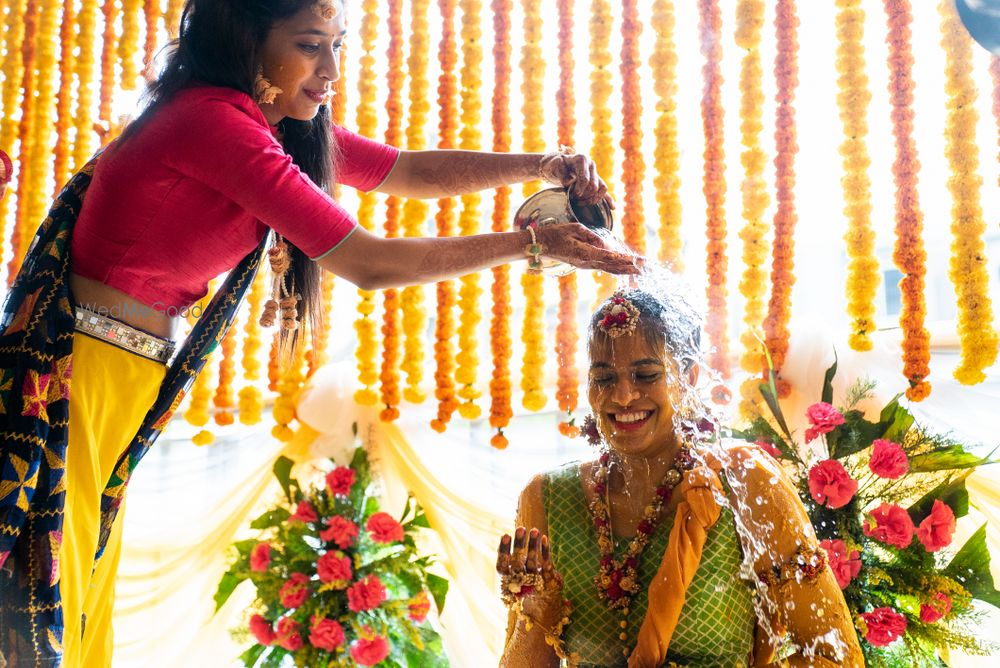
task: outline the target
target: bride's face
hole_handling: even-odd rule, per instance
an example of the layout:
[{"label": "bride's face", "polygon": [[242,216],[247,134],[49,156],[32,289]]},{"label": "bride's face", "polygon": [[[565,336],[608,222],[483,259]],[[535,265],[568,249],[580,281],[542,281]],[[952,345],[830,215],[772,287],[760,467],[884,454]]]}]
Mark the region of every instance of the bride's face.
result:
[{"label": "bride's face", "polygon": [[588,398],[600,431],[613,449],[624,454],[643,456],[655,456],[673,443],[675,398],[678,393],[676,364],[665,355],[665,345],[652,345],[641,331],[614,339],[602,337],[591,342],[590,353],[591,361],[588,380]]}]

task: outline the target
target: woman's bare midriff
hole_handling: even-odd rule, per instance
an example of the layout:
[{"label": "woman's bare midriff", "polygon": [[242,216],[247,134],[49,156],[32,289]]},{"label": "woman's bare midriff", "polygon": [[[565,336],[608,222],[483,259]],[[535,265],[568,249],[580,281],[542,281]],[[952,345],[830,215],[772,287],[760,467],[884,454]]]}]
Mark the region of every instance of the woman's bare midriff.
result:
[{"label": "woman's bare midriff", "polygon": [[120,291],[95,280],[83,277],[76,274],[71,274],[69,283],[76,304],[98,312],[160,337],[173,339],[180,328],[180,318],[168,315],[140,302]]}]

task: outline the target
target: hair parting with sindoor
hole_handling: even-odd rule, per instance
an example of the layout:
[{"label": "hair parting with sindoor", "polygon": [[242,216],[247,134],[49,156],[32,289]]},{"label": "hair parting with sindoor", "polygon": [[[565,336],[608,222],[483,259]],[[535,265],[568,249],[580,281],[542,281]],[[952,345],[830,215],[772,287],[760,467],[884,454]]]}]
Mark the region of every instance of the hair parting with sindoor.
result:
[{"label": "hair parting with sindoor", "polygon": [[[144,96],[145,107],[141,115],[124,130],[119,145],[141,131],[146,122],[180,90],[197,83],[233,88],[253,97],[255,79],[259,70],[263,44],[274,23],[290,18],[316,0],[187,0],[183,9],[178,37],[165,48],[165,63],[158,77],[149,84]],[[316,116],[307,122],[286,118],[279,123],[284,149],[295,164],[320,188],[332,196],[337,150],[332,134],[329,106],[321,105]],[[298,308],[300,324],[306,324],[309,330],[323,326],[320,289],[322,268],[286,239],[293,262],[288,278],[302,298]],[[282,348],[290,354],[299,343],[300,328],[290,332],[279,327]]]}]

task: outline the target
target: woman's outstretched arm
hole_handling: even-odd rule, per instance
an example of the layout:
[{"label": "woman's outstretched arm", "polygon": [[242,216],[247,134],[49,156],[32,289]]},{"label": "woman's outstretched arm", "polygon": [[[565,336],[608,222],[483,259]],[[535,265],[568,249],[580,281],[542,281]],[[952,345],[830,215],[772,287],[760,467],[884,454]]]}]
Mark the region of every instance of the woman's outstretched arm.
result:
[{"label": "woman's outstretched arm", "polygon": [[[467,274],[528,257],[525,250],[531,243],[531,235],[526,231],[443,238],[398,238],[386,239],[358,228],[329,254],[317,260],[321,267],[345,278],[363,289],[370,290],[433,282]],[[611,249],[603,239],[580,224],[566,224],[541,227],[535,232],[544,255],[582,268],[595,269],[615,274],[630,274],[638,271],[634,258]]]},{"label": "woman's outstretched arm", "polygon": [[454,196],[539,179],[570,188],[571,194],[590,204],[607,197],[607,186],[598,174],[592,160],[587,155],[563,152],[523,154],[482,152],[459,150],[427,150],[423,151],[401,151],[398,160],[388,176],[376,190],[392,195],[426,199]]}]

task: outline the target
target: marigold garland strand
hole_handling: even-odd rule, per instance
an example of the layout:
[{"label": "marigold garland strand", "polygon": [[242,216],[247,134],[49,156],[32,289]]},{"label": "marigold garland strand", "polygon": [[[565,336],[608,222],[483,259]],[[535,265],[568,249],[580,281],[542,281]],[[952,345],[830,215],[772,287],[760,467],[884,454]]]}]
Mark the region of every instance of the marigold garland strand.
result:
[{"label": "marigold garland strand", "polygon": [[[25,94],[22,100],[21,117],[18,127],[19,152],[16,163],[18,167],[18,185],[16,195],[16,205],[15,225],[11,239],[12,257],[8,265],[8,289],[12,284],[20,267],[23,255],[28,243],[26,228],[33,228],[28,217],[28,194],[35,165],[32,161],[33,137],[33,126],[36,106],[35,95]],[[24,18],[25,28],[21,51],[22,61],[22,90],[29,91],[34,90],[35,74],[35,50],[39,18],[39,3],[35,0],[29,0],[26,6]]]},{"label": "marigold garland strand", "polygon": [[[360,30],[361,48],[360,69],[358,79],[359,100],[356,111],[356,120],[359,134],[374,139],[377,128],[375,105],[377,87],[374,70],[375,60],[373,53],[378,27],[378,0],[364,0],[362,4],[363,13]],[[359,302],[357,308],[359,315],[354,324],[358,339],[356,354],[358,366],[358,380],[362,386],[354,395],[355,401],[363,405],[375,405],[379,397],[373,388],[378,379],[376,357],[378,349],[376,324],[373,316],[375,309],[375,291],[358,290]],[[374,231],[376,196],[373,192],[361,193],[359,198],[358,219],[360,225],[369,232]]]},{"label": "marigold garland strand", "polygon": [[[398,289],[388,289],[383,291],[382,361],[380,375],[380,399],[384,407],[380,414],[382,421],[393,421],[399,417],[398,405],[400,401],[399,379],[401,311],[400,295]],[[385,134],[385,142],[395,147],[401,145],[403,137],[401,126],[403,113],[401,95],[405,77],[403,53],[402,18],[402,0],[389,0],[389,14],[387,22],[389,33],[387,85],[388,93],[386,104],[388,124]],[[389,196],[386,201],[386,215],[383,228],[386,239],[399,236],[402,200],[397,196]]]},{"label": "marigold garland strand", "polygon": [[222,426],[233,424],[234,418],[232,411],[236,404],[233,384],[236,376],[237,324],[235,320],[220,344],[221,356],[218,371],[218,382],[213,399],[213,403],[217,410],[214,415],[214,419],[217,425]]},{"label": "marigold garland strand", "polygon": [[115,25],[118,15],[117,7],[115,0],[104,0],[102,7],[102,12],[104,20],[104,30],[102,39],[101,76],[98,121],[102,127],[103,135],[101,141],[102,147],[111,139],[110,135],[112,126],[111,107],[115,81],[115,67],[117,47],[117,37],[115,31]]},{"label": "marigold garland strand", "polygon": [[161,14],[161,0],[144,0],[143,10],[145,25],[145,34],[143,62],[143,76],[152,76],[151,66],[156,51],[158,24]]},{"label": "marigold garland strand", "polygon": [[91,156],[93,143],[93,116],[92,112],[94,98],[93,85],[95,68],[96,40],[96,22],[99,9],[97,2],[82,2],[78,18],[78,26],[76,38],[77,50],[77,57],[74,62],[76,81],[76,105],[73,120],[75,131],[71,170],[74,172],[83,166]]},{"label": "marigold garland strand", "polygon": [[912,105],[914,85],[912,75],[913,59],[911,41],[911,6],[909,0],[883,0],[888,22],[888,70],[890,74],[889,89],[895,149],[893,169],[895,188],[895,244],[893,259],[902,276],[899,285],[901,296],[900,326],[903,334],[902,344],[903,372],[909,383],[906,393],[910,400],[919,401],[929,395],[932,386],[926,379],[930,372],[930,335],[925,326],[926,312],[925,296],[926,254],[923,239],[923,218],[917,187],[920,166],[914,134]]},{"label": "marigold garland strand", "polygon": [[[701,51],[705,59],[703,67],[703,90],[701,106],[705,142],[703,176],[703,191],[706,201],[706,270],[708,279],[707,294],[708,309],[705,327],[711,349],[709,360],[711,367],[724,379],[729,378],[731,371],[729,352],[727,305],[727,279],[728,262],[726,238],[727,230],[724,207],[726,190],[724,156],[724,116],[721,100],[722,73],[721,16],[717,0],[699,0],[699,30],[702,37]],[[721,386],[712,389],[715,401],[726,402],[726,391]]]},{"label": "marigold garland strand", "polygon": [[269,282],[266,271],[258,271],[247,298],[247,322],[244,329],[244,337],[241,361],[244,379],[248,384],[238,392],[238,408],[240,424],[251,425],[260,423],[263,405],[262,393],[256,384],[260,377],[261,362],[260,357],[263,329],[259,323]]},{"label": "marigold garland strand", "polygon": [[[539,0],[522,0],[524,43],[522,47],[520,66],[522,77],[522,145],[525,152],[541,152],[546,148],[542,135],[544,113],[542,105],[545,61],[541,53],[542,19]],[[522,274],[521,283],[525,298],[524,316],[521,337],[525,347],[521,371],[522,404],[527,410],[536,411],[543,409],[547,401],[544,391],[545,336],[543,278],[540,274],[531,274],[526,272]],[[523,184],[523,194],[527,197],[537,191],[541,185],[537,180]]]},{"label": "marigold garland strand", "polygon": [[[24,71],[22,49],[25,38],[26,23],[24,19],[28,0],[14,0],[7,15],[4,35],[6,54],[0,66],[3,78],[1,99],[3,112],[0,118],[0,150],[13,157],[13,148],[19,125],[12,112],[21,97],[21,86]],[[7,222],[9,207],[14,198],[8,195],[0,199],[0,251],[3,251],[2,244],[7,238]],[[16,246],[16,242],[12,240],[12,244]]]},{"label": "marigold garland strand", "polygon": [[658,235],[660,241],[658,258],[666,262],[676,271],[683,271],[681,224],[682,207],[680,197],[680,154],[677,137],[676,97],[677,91],[676,75],[677,57],[674,39],[675,21],[674,4],[672,0],[655,0],[652,9],[651,24],[656,35],[653,54],[650,59],[654,90],[657,96],[657,117],[655,129],[656,146],[654,152],[654,165],[656,172],[654,183],[659,215]]},{"label": "marigold garland strand", "polygon": [[946,81],[947,106],[946,155],[952,172],[947,184],[952,197],[952,252],[949,267],[949,274],[955,289],[958,311],[958,331],[961,347],[961,360],[953,375],[961,384],[969,385],[982,382],[986,377],[984,370],[996,363],[999,336],[993,326],[993,310],[989,292],[990,278],[984,240],[986,230],[980,199],[979,151],[976,141],[976,124],[979,117],[974,105],[978,92],[971,76],[972,62],[972,42],[964,29],[952,4],[947,0],[940,2],[942,44],[947,54]]},{"label": "marigold garland strand", "polygon": [[[497,430],[491,439],[491,446],[500,449],[506,448],[509,442],[503,432],[512,417],[510,363],[511,356],[510,301],[510,266],[505,264],[492,268],[492,314],[490,326],[490,337],[493,365],[490,387],[490,425]],[[494,35],[493,53],[494,61],[494,83],[492,103],[493,152],[509,152],[512,144],[510,125],[511,32],[510,15],[513,8],[513,0],[492,0]],[[496,232],[508,232],[509,225],[511,188],[504,186],[496,189],[493,206],[491,231]]]},{"label": "marigold garland strand", "polygon": [[844,172],[841,182],[844,198],[848,230],[845,236],[849,261],[847,269],[847,312],[852,321],[849,344],[854,350],[865,351],[872,348],[871,334],[875,328],[875,298],[880,279],[878,259],[875,254],[875,234],[871,222],[871,183],[868,173],[870,162],[866,142],[868,132],[866,118],[871,96],[865,71],[865,62],[863,41],[865,13],[859,0],[837,0],[838,13],[836,20],[838,46],[836,63],[839,89],[837,100],[844,131],[844,139],[840,146]]},{"label": "marigold garland strand", "polygon": [[[410,78],[409,89],[409,114],[406,135],[407,150],[421,150],[426,147],[425,128],[430,107],[428,99],[429,88],[427,74],[430,45],[427,16],[429,7],[429,0],[414,0],[411,4],[410,31],[410,49],[407,63]],[[406,376],[406,385],[403,392],[404,399],[412,403],[422,403],[427,397],[422,387],[425,356],[423,336],[426,322],[423,286],[409,286],[402,291],[403,327],[405,336],[404,355],[401,367]],[[410,198],[403,205],[403,227],[405,236],[414,237],[424,235],[429,206],[424,200]]]},{"label": "marigold garland strand", "polygon": [[[430,422],[434,431],[443,432],[458,406],[454,375],[455,370],[454,349],[455,322],[454,311],[457,300],[454,281],[449,280],[436,283],[436,311],[434,353],[435,361],[435,397],[438,401],[437,416]],[[454,149],[458,140],[458,85],[455,70],[458,60],[454,25],[457,0],[439,0],[439,9],[442,21],[442,34],[438,50],[440,72],[437,89],[439,114],[438,135],[438,149]],[[455,200],[451,198],[439,199],[435,219],[437,234],[442,237],[453,236],[456,230]]]},{"label": "marigold garland strand", "polygon": [[56,101],[56,142],[53,148],[54,197],[67,181],[71,167],[72,142],[70,136],[72,121],[74,56],[73,52],[77,19],[74,14],[75,0],[64,0],[61,19],[60,40],[60,60],[59,67],[60,81]]},{"label": "marigold garland strand", "polygon": [[306,350],[307,346],[303,344],[297,346],[293,355],[286,363],[287,367],[282,369],[278,383],[278,395],[275,399],[272,413],[276,424],[272,429],[271,433],[273,437],[282,442],[289,442],[295,434],[290,425],[296,419],[295,400],[305,378],[304,373]]},{"label": "marigold garland strand", "polygon": [[[577,330],[577,276],[575,272],[559,278],[559,301],[556,334],[556,354],[558,362],[558,372],[556,396],[560,411],[567,413],[567,419],[559,424],[559,431],[570,438],[580,433],[572,412],[578,407],[579,371],[576,364],[578,337]],[[572,50],[573,46],[573,0],[558,0],[559,32],[559,74],[560,82],[556,97],[558,112],[557,128],[559,144],[563,146],[573,146],[576,120],[574,110],[573,78],[574,62]]]},{"label": "marigold garland strand", "polygon": [[[481,148],[481,135],[479,127],[481,119],[481,82],[480,72],[483,56],[481,41],[481,0],[460,0],[463,65],[460,72],[461,133],[461,148],[467,150],[477,150]],[[480,406],[474,402],[482,395],[476,386],[479,365],[476,330],[481,319],[479,308],[480,287],[478,274],[468,274],[460,278],[459,305],[460,312],[459,327],[459,351],[456,357],[455,381],[458,386],[458,397],[462,400],[458,408],[460,415],[467,420],[477,419],[481,413]],[[476,234],[479,230],[481,195],[477,192],[461,196],[462,208],[459,218],[459,228],[462,235]]]},{"label": "marigold garland strand", "polygon": [[[610,0],[592,0],[589,23],[590,42],[589,47],[591,122],[592,144],[590,154],[595,163],[598,174],[607,182],[609,193],[614,194],[614,140],[612,134],[612,111],[609,104],[614,91],[612,67],[613,59],[610,48],[610,42],[613,29]],[[603,272],[594,272],[596,284],[595,307],[614,292],[616,281],[615,276]]]},{"label": "marigold garland strand", "polygon": [[[37,42],[35,52],[36,76],[34,89],[36,96],[31,128],[30,155],[31,168],[27,176],[22,175],[27,186],[25,202],[25,218],[18,223],[22,233],[21,252],[28,248],[38,226],[45,218],[50,202],[49,195],[52,191],[46,187],[51,162],[51,132],[54,124],[52,116],[55,109],[55,88],[57,60],[56,48],[59,31],[59,17],[61,5],[60,0],[42,0],[39,5]],[[19,216],[21,211],[19,200]]]},{"label": "marigold garland strand", "polygon": [[788,329],[791,313],[791,293],[794,282],[794,231],[797,219],[794,197],[795,178],[794,163],[797,147],[794,102],[795,90],[798,84],[797,51],[797,29],[798,23],[793,0],[778,0],[776,7],[777,50],[774,68],[777,92],[775,143],[776,188],[775,193],[777,208],[774,220],[774,242],[772,252],[771,293],[764,325],[765,341],[776,371],[779,397],[788,397],[791,385],[779,374],[788,350],[790,334]]},{"label": "marigold garland strand", "polygon": [[622,180],[624,187],[624,209],[622,222],[626,244],[638,254],[645,254],[646,242],[646,232],[642,200],[642,188],[645,170],[643,155],[641,120],[642,114],[640,75],[642,68],[639,43],[642,30],[642,24],[638,13],[637,0],[622,0],[622,42],[620,62],[620,75],[622,79],[622,136],[620,145],[623,150]]},{"label": "marigold garland strand", "polygon": [[167,7],[164,16],[164,22],[169,36],[172,40],[177,37],[181,15],[185,0],[167,0]]},{"label": "marigold garland strand", "polygon": [[740,0],[737,7],[736,45],[745,50],[742,60],[739,80],[743,179],[741,184],[743,225],[739,234],[743,245],[742,256],[744,267],[739,286],[740,291],[745,300],[743,318],[741,368],[752,375],[742,383],[740,411],[745,418],[754,415],[759,397],[759,380],[756,376],[766,369],[765,359],[761,352],[761,329],[765,313],[766,282],[767,276],[765,265],[771,250],[768,225],[763,218],[770,200],[765,180],[766,156],[759,141],[763,130],[762,115],[764,100],[762,81],[763,75],[760,52],[761,34],[764,18],[765,5],[763,0]]},{"label": "marigold garland strand", "polygon": [[123,90],[135,90],[138,73],[135,62],[139,43],[139,20],[143,7],[143,0],[122,0],[122,30],[121,37],[117,45],[118,49],[118,56],[121,68],[121,78],[120,85]]}]

